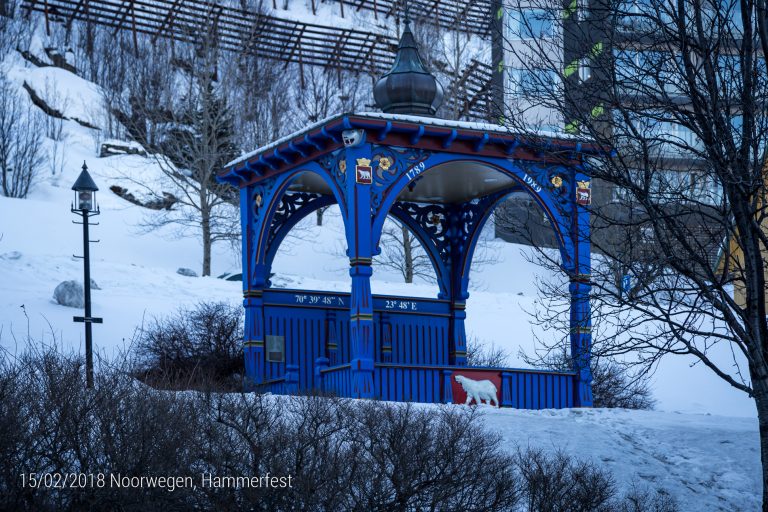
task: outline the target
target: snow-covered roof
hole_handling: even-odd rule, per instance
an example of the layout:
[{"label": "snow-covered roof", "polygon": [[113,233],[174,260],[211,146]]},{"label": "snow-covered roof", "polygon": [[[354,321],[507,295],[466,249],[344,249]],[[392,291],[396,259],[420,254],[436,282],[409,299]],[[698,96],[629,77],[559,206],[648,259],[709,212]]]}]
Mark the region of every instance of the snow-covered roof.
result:
[{"label": "snow-covered roof", "polygon": [[421,125],[442,128],[469,130],[490,134],[532,136],[545,138],[579,140],[587,140],[582,137],[576,137],[570,134],[540,130],[530,134],[520,134],[513,132],[507,127],[498,124],[449,120],[437,118],[398,114],[390,114],[378,112],[365,112],[361,113],[351,113],[334,115],[312,124],[301,130],[281,138],[267,145],[245,154],[228,163],[225,167],[229,168],[245,162],[256,156],[261,155],[301,136],[337,121],[346,118],[362,118],[397,122],[416,123]]},{"label": "snow-covered roof", "polygon": [[[450,120],[444,119],[398,114],[389,114],[378,112],[365,112],[367,113],[354,114],[363,117],[374,118],[395,121],[414,122],[437,127],[453,128],[508,134],[513,133],[509,128],[499,124],[476,122]],[[535,132],[537,136],[557,138],[574,138],[572,135],[558,132],[544,131],[540,130]]]}]

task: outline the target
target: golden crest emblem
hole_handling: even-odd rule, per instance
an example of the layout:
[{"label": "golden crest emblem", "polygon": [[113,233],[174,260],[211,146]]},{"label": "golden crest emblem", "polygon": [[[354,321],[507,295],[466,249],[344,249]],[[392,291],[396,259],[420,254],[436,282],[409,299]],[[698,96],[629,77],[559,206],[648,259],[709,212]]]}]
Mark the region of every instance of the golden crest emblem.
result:
[{"label": "golden crest emblem", "polygon": [[364,158],[359,158],[355,161],[357,161],[357,166],[368,167],[370,167],[371,161],[370,159]]}]

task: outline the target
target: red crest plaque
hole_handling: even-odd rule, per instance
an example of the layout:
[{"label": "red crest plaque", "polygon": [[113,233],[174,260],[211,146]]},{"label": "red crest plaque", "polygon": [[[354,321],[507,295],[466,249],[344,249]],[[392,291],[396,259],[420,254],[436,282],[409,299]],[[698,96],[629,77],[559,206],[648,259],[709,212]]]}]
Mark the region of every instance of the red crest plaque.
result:
[{"label": "red crest plaque", "polygon": [[361,159],[357,159],[356,172],[356,183],[361,184],[365,184],[369,185],[372,184],[372,168],[370,164],[372,162],[368,159],[364,158],[359,158]]},{"label": "red crest plaque", "polygon": [[576,196],[576,203],[581,206],[587,206],[591,204],[591,185],[590,181],[577,181]]}]

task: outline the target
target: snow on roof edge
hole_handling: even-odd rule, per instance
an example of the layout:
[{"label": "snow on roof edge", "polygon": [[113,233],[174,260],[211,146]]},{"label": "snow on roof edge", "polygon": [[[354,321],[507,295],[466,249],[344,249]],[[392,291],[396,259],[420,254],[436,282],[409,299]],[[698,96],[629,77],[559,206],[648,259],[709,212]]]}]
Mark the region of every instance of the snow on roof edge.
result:
[{"label": "snow on roof edge", "polygon": [[[334,120],[352,116],[356,116],[366,118],[417,123],[438,127],[466,129],[478,131],[511,134],[516,133],[501,125],[487,123],[464,121],[449,120],[438,118],[399,114],[390,114],[379,112],[362,112],[360,113],[345,113],[332,115],[312,124],[307,127],[283,137],[265,146],[260,147],[227,163],[224,167],[229,168],[244,162],[255,156],[266,152],[294,139],[303,134],[330,123]],[[587,140],[583,137],[578,137],[571,134],[541,130],[531,134],[519,134],[562,139]]]}]

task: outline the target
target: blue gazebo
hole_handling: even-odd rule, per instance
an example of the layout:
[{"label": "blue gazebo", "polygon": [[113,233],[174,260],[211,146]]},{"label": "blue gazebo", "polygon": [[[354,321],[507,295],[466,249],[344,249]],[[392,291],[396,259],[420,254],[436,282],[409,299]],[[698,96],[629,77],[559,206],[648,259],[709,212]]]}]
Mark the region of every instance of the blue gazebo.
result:
[{"label": "blue gazebo", "polygon": [[[423,67],[407,22],[393,68],[377,83],[373,94],[384,113],[340,114],[317,123],[230,163],[218,178],[240,189],[245,320],[244,356],[249,387],[279,393],[322,391],[346,397],[425,402],[463,402],[465,395],[454,376],[491,380],[496,386],[501,405],[522,408],[556,408],[592,405],[590,359],[590,273],[589,206],[591,189],[584,158],[598,153],[598,149],[571,138],[522,137],[496,125],[450,121],[432,118],[443,94],[440,85]],[[556,372],[528,369],[467,367],[465,312],[473,253],[481,230],[495,209],[508,195],[518,192],[530,194],[550,221],[558,242],[563,268],[570,278],[572,372]],[[270,288],[271,265],[283,239],[302,218],[333,203],[339,206],[344,223],[352,284],[350,293]],[[440,291],[434,299],[371,295],[372,263],[387,215],[406,225],[422,244],[433,263]]]}]

